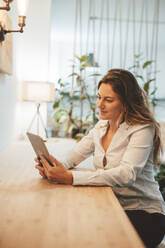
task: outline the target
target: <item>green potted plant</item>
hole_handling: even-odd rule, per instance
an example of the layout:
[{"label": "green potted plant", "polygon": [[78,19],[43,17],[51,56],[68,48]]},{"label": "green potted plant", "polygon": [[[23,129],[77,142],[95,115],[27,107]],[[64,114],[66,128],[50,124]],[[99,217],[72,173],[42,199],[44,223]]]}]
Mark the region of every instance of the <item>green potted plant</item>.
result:
[{"label": "green potted plant", "polygon": [[[52,114],[53,119],[57,126],[61,127],[65,125],[65,136],[79,139],[83,137],[89,130],[98,120],[96,109],[96,97],[95,90],[96,86],[95,83],[95,78],[101,75],[98,73],[91,73],[87,74],[87,68],[90,67],[89,57],[86,54],[80,57],[76,56],[72,66],[72,73],[67,77],[71,79],[71,82],[63,82],[60,78],[58,82],[59,88],[57,91],[57,95],[56,100],[54,104],[54,110]],[[88,88],[93,84],[93,92]],[[88,109],[88,111],[84,110]]]},{"label": "green potted plant", "polygon": [[143,89],[148,97],[148,99],[150,103],[153,107],[156,105],[156,99],[155,94],[157,90],[155,83],[156,78],[154,76],[152,72],[152,68],[154,61],[152,60],[146,60],[141,56],[143,55],[134,55],[134,65],[128,68],[130,70],[132,70],[139,83],[142,84]]}]

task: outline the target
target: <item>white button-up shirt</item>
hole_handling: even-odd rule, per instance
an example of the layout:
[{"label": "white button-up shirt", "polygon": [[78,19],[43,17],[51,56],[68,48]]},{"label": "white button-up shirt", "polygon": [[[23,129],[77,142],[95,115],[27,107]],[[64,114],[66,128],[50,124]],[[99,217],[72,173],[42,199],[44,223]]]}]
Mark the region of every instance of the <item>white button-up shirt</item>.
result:
[{"label": "white button-up shirt", "polygon": [[[102,144],[102,138],[105,134],[107,129],[107,121],[99,121],[93,129],[75,146],[73,150],[69,152],[64,164],[68,169],[77,165],[88,157],[93,153],[93,161],[96,171],[73,171],[73,185],[94,185],[99,186],[104,185],[111,186],[124,209],[128,210],[145,210],[151,213],[155,212],[164,213],[165,215],[165,203],[160,192],[158,183],[154,180],[153,165],[153,143],[154,131],[151,125],[136,125],[130,126],[125,123],[122,123],[116,132],[106,152],[104,150]],[[104,168],[103,161],[104,157],[106,157],[106,165]]]}]

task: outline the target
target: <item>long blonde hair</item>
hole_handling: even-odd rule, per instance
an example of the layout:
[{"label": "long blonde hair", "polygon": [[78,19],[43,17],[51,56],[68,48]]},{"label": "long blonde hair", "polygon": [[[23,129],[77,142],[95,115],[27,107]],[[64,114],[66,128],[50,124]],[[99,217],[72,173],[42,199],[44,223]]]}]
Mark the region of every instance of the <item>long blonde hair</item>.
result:
[{"label": "long blonde hair", "polygon": [[109,84],[111,85],[115,93],[117,94],[121,101],[124,107],[124,118],[125,122],[129,125],[144,124],[148,124],[152,125],[155,131],[155,133],[153,143],[154,143],[153,148],[153,160],[155,165],[157,165],[159,161],[160,151],[161,153],[161,148],[160,131],[159,124],[155,119],[149,108],[148,98],[145,93],[140,87],[136,79],[132,73],[126,70],[122,69],[112,69],[108,71],[108,72],[101,80],[98,85],[98,89],[102,83]]}]

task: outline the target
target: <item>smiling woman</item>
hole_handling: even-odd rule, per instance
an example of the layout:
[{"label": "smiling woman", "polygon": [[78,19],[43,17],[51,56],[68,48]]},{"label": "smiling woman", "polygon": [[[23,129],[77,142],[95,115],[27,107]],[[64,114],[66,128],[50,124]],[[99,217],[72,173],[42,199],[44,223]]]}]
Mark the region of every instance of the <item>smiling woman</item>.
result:
[{"label": "smiling woman", "polygon": [[[37,164],[36,167],[39,171],[41,175],[55,182],[76,185],[92,185],[99,186],[104,185],[112,187],[117,197],[137,231],[147,247],[154,248],[160,243],[165,233],[165,204],[159,189],[158,183],[154,181],[153,167],[157,164],[160,151],[160,144],[159,127],[148,107],[147,100],[143,91],[139,86],[134,76],[128,71],[121,69],[111,69],[100,81],[98,87],[98,99],[97,103],[101,120],[96,125],[68,154],[66,159],[62,163],[50,156],[51,161],[55,164],[53,168],[42,157],[43,168]],[[95,171],[69,171],[67,170],[77,165],[92,154],[94,154],[93,162],[94,162]]]}]

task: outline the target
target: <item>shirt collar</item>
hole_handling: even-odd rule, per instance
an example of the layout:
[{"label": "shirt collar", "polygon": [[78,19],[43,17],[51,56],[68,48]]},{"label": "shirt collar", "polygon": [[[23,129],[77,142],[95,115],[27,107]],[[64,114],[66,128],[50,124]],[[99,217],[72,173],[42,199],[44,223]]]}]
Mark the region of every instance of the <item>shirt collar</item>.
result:
[{"label": "shirt collar", "polygon": [[[122,130],[130,128],[129,127],[129,125],[125,122],[124,122],[120,124],[118,129]],[[109,124],[108,120],[105,121],[104,121],[100,124],[100,128],[103,129],[108,128]]]}]

